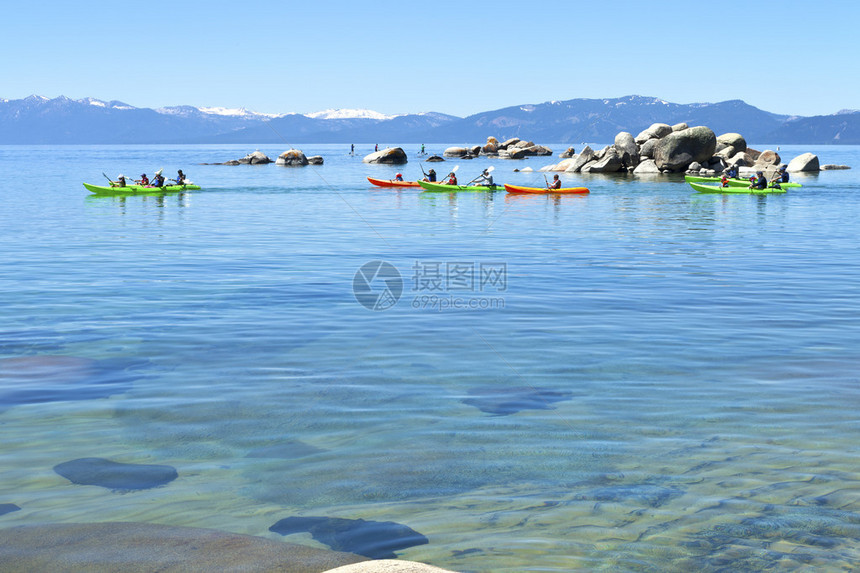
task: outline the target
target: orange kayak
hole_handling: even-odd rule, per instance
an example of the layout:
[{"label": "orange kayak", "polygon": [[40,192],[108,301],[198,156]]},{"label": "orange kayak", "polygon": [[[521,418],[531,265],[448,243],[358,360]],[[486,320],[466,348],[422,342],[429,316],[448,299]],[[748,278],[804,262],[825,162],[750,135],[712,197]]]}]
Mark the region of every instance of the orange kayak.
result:
[{"label": "orange kayak", "polygon": [[408,181],[386,180],[373,178],[368,176],[368,181],[374,185],[381,187],[419,187],[418,182],[412,181]]},{"label": "orange kayak", "polygon": [[556,194],[587,194],[590,192],[588,188],[584,187],[575,187],[567,188],[551,189],[544,187],[528,187],[505,184],[504,186],[506,191],[510,193],[528,193],[545,194],[549,193]]}]

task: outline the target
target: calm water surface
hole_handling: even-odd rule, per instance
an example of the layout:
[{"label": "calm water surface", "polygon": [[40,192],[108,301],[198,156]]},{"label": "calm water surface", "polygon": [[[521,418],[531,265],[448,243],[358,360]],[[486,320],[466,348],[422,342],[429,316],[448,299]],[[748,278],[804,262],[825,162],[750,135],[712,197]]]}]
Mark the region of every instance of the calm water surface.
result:
[{"label": "calm water surface", "polygon": [[[420,176],[417,158],[398,168],[366,165],[345,146],[307,146],[304,153],[324,155],[325,166],[301,168],[199,165],[241,157],[253,146],[0,147],[0,504],[14,503],[22,509],[0,516],[0,526],[71,522],[132,521],[211,528],[324,547],[305,532],[283,537],[267,528],[293,514],[398,522],[427,536],[429,543],[398,551],[398,556],[460,571],[649,571],[809,569],[836,571],[860,567],[859,409],[860,265],[857,258],[860,182],[857,169],[796,178],[805,185],[782,196],[695,195],[679,178],[565,176],[565,184],[589,186],[591,195],[548,198],[473,193],[453,195],[374,189],[364,177]],[[180,477],[166,486],[126,493],[72,483],[52,470],[60,462],[90,457],[175,467]],[[204,189],[179,196],[91,197],[80,184],[159,169],[172,177],[180,167]],[[357,270],[370,261],[389,262],[403,281],[397,304],[372,312],[353,293]],[[512,171],[554,162],[548,157],[516,162],[484,159],[459,162],[461,182],[493,164],[497,181],[540,185],[544,175]],[[811,150],[825,162],[860,166],[860,147],[799,147],[780,150],[784,161]],[[49,401],[36,401],[27,392],[35,384],[56,389]],[[374,296],[392,283],[376,278],[368,284]],[[23,379],[13,372],[38,366],[44,370]],[[286,146],[260,147],[272,158]],[[435,164],[440,173],[456,163]]]}]

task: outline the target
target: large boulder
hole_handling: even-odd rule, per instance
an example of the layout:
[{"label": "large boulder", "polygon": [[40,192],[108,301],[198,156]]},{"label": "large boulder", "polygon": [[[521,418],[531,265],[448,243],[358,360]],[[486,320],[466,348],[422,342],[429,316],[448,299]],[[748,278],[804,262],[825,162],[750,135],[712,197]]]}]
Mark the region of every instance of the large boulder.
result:
[{"label": "large boulder", "polygon": [[619,132],[614,139],[614,146],[625,166],[635,166],[639,161],[639,157],[638,148],[632,134],[625,132]]},{"label": "large boulder", "polygon": [[572,158],[563,159],[560,163],[554,165],[551,170],[554,171],[564,172],[575,162],[576,158],[574,157]]},{"label": "large boulder", "polygon": [[581,171],[582,167],[594,159],[595,154],[593,150],[590,146],[586,145],[576,157],[570,166],[564,171],[571,173],[573,173]]},{"label": "large boulder", "polygon": [[450,147],[444,150],[443,155],[446,157],[461,157],[469,154],[470,152],[468,148],[456,146],[454,147]]},{"label": "large boulder", "polygon": [[304,573],[312,571],[324,571],[367,560],[356,554],[301,545],[259,537],[206,529],[143,523],[105,522],[101,523],[71,523],[7,527],[2,530],[2,544],[0,548],[0,571],[72,571],[144,573],[149,572],[268,571],[286,573]]},{"label": "large boulder", "polygon": [[725,147],[733,147],[736,152],[742,152],[746,150],[747,144],[743,136],[737,133],[728,133],[720,135],[716,138],[717,142],[717,151]]},{"label": "large boulder", "polygon": [[659,142],[659,139],[654,138],[646,141],[640,146],[639,152],[640,158],[646,158],[653,159],[654,150]]},{"label": "large boulder", "polygon": [[549,156],[553,155],[553,150],[545,146],[541,145],[534,145],[526,149],[533,155],[538,156]]},{"label": "large boulder", "polygon": [[408,163],[408,159],[406,154],[402,148],[398,147],[394,148],[387,148],[383,150],[369,154],[363,159],[363,163],[386,164],[396,165]]},{"label": "large boulder", "polygon": [[655,174],[660,173],[660,169],[656,165],[655,161],[652,159],[646,159],[638,164],[632,172],[637,175],[644,174]]},{"label": "large boulder", "polygon": [[486,155],[497,155],[499,150],[499,144],[498,140],[494,137],[491,136],[487,138],[487,143],[480,149],[480,153]]},{"label": "large boulder", "polygon": [[291,149],[279,155],[276,161],[276,165],[295,167],[296,166],[305,166],[309,164],[309,162],[307,158],[301,150]]},{"label": "large boulder", "polygon": [[443,162],[446,160],[442,157],[437,155],[433,155],[424,160],[426,162]]},{"label": "large boulder", "polygon": [[322,156],[312,156],[307,158],[310,165],[322,165],[324,164],[324,160]]},{"label": "large boulder", "polygon": [[815,172],[820,171],[820,167],[819,158],[815,155],[811,153],[805,153],[796,157],[789,162],[787,167],[787,171],[792,172]]},{"label": "large boulder", "polygon": [[778,153],[772,150],[764,150],[759,156],[756,161],[756,165],[763,167],[773,166],[777,166],[781,163],[781,159]]},{"label": "large boulder", "polygon": [[506,149],[510,147],[515,145],[521,141],[520,139],[515,137],[516,138],[511,138],[500,144],[500,149]]},{"label": "large boulder", "polygon": [[611,149],[604,154],[603,158],[596,162],[583,168],[583,172],[594,173],[612,173],[621,171],[624,166],[620,155],[614,150]]},{"label": "large boulder", "polygon": [[726,162],[727,166],[747,167],[751,167],[755,162],[753,158],[749,153],[745,152],[739,152],[727,159]]},{"label": "large boulder", "polygon": [[658,168],[675,172],[683,171],[694,161],[703,162],[708,160],[713,156],[716,144],[716,137],[712,130],[703,126],[697,126],[672,133],[659,141],[654,151],[654,158]]},{"label": "large boulder", "polygon": [[273,162],[270,158],[258,150],[237,160],[233,160],[223,163],[223,165],[248,165],[267,164]]},{"label": "large boulder", "polygon": [[672,127],[664,123],[654,123],[648,128],[639,133],[635,138],[635,142],[640,145],[651,139],[659,139],[667,135],[672,132]]}]

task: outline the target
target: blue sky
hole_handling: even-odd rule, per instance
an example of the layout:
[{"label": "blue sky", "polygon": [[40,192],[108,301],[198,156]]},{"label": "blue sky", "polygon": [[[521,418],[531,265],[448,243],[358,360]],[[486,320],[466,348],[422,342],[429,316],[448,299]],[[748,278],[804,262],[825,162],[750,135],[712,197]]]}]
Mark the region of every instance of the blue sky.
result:
[{"label": "blue sky", "polygon": [[678,1],[446,1],[418,2],[378,0],[371,3],[335,0],[318,2],[124,1],[48,2],[17,3],[3,10],[3,33],[0,37],[0,98],[16,99],[32,94],[122,101],[142,108],[181,105],[240,107],[268,113],[311,112],[329,108],[365,108],[387,113],[437,111],[461,116],[512,105],[558,100],[646,95],[678,103],[709,102],[738,99],[771,112],[804,115],[830,114],[844,108],[860,109],[860,77],[856,72],[859,49],[854,39],[860,19],[860,3],[825,0],[814,3],[727,0],[703,5]]}]

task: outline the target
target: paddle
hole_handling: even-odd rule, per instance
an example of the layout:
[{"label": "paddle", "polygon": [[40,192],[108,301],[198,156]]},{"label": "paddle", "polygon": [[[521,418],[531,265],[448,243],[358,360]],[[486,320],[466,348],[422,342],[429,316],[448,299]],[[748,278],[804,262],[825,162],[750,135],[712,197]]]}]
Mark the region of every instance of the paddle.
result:
[{"label": "paddle", "polygon": [[[483,171],[482,174],[481,174],[469,182],[469,184],[474,183],[475,181],[483,176]],[[494,170],[494,166],[490,166],[484,171],[487,171],[489,173],[493,171]]]}]

